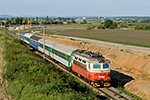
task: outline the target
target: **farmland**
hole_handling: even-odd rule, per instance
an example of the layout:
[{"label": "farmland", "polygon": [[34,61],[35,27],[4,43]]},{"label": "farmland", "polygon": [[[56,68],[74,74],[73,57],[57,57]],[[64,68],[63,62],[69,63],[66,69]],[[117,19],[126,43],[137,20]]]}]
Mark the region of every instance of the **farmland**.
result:
[{"label": "farmland", "polygon": [[60,33],[56,35],[63,35],[79,37],[85,38],[98,40],[105,41],[113,42],[118,43],[131,45],[147,47],[150,47],[150,38],[149,40],[150,35],[150,31],[140,30],[130,30],[114,29],[106,29],[108,30],[98,29],[89,30],[83,29],[62,29],[65,30],[61,32],[57,30],[57,31],[54,32],[54,29],[53,31],[49,31],[52,30],[47,28],[46,34],[51,34]]},{"label": "farmland", "polygon": [[87,29],[85,28],[90,27],[94,25],[100,25],[100,23],[92,23],[90,24],[79,24],[65,25],[57,26],[47,27],[50,28],[58,28],[56,29],[65,28],[70,28],[75,29],[73,28],[80,29]]}]

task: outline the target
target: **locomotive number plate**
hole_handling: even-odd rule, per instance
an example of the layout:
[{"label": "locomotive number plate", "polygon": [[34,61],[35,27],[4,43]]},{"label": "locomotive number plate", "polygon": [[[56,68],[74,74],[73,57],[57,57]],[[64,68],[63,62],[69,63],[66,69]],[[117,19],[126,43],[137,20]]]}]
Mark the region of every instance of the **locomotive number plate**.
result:
[{"label": "locomotive number plate", "polygon": [[105,78],[105,76],[99,76],[99,78]]}]

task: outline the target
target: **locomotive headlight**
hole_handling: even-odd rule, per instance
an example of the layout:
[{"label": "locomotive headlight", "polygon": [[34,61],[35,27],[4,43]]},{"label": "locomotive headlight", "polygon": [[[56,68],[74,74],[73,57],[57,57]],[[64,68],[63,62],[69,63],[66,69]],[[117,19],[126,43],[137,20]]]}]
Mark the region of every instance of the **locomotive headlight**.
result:
[{"label": "locomotive headlight", "polygon": [[98,75],[100,74],[96,74],[94,75]]},{"label": "locomotive headlight", "polygon": [[105,75],[109,75],[109,73],[105,73]]}]

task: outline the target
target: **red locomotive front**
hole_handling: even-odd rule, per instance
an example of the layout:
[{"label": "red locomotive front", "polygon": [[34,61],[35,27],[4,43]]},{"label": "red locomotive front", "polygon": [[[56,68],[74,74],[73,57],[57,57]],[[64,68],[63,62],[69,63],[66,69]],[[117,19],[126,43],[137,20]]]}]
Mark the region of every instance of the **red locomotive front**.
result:
[{"label": "red locomotive front", "polygon": [[79,75],[83,76],[86,80],[90,81],[91,84],[95,87],[106,86],[110,86],[111,80],[111,75],[110,70],[111,72],[110,65],[110,61],[106,59],[101,55],[90,52],[85,51],[81,50],[82,51],[78,51],[73,54],[72,59],[72,71],[78,74]]}]

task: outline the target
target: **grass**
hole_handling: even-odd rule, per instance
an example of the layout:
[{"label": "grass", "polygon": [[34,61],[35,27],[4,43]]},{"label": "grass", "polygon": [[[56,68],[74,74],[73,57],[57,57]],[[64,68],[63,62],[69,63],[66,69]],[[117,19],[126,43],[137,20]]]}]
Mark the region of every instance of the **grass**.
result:
[{"label": "grass", "polygon": [[88,100],[94,99],[97,100],[101,98],[96,96],[98,95],[91,90],[84,84],[80,82],[79,81],[68,74],[60,70],[55,66],[49,62],[45,61],[33,52],[29,50],[26,46],[22,44],[20,40],[16,39],[9,39],[9,37],[6,33],[5,35],[1,32],[0,31],[0,36],[3,37],[0,41],[4,45],[1,45],[4,51],[3,52],[3,59],[7,62],[4,68],[5,68],[5,72],[3,74],[3,79],[8,81],[9,85],[8,89],[6,90],[7,94],[11,95],[12,99],[21,100],[41,100],[39,99],[46,100],[71,100],[75,99],[83,100],[81,99]]},{"label": "grass", "polygon": [[[142,100],[142,99],[134,94],[131,93],[127,91],[123,88],[121,87],[117,87],[117,89],[126,94],[132,97],[133,98],[135,99],[133,100]],[[118,97],[121,98],[121,97],[122,96]]]}]

